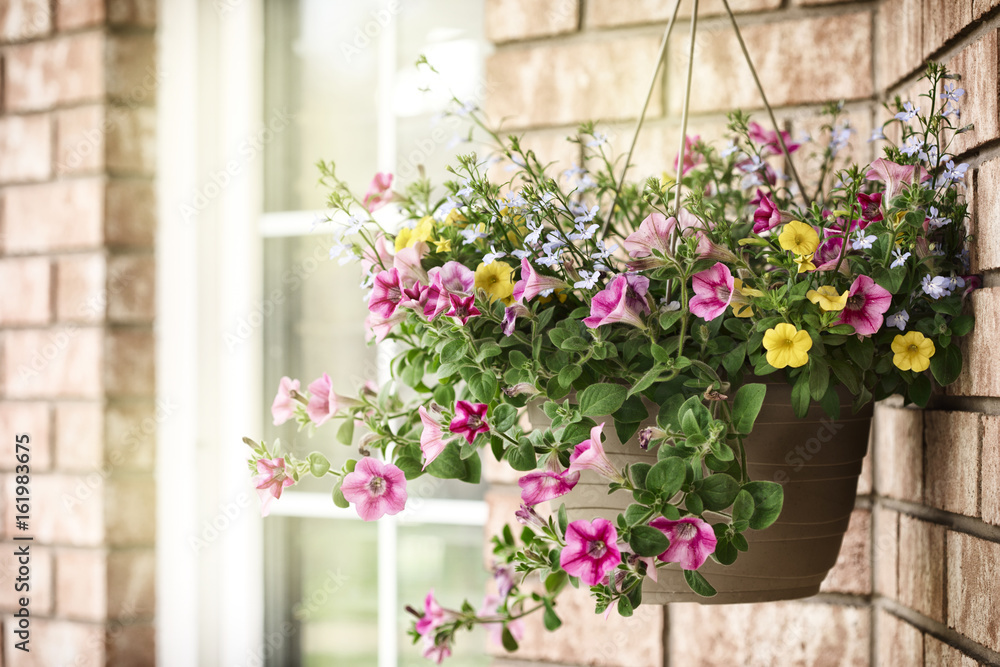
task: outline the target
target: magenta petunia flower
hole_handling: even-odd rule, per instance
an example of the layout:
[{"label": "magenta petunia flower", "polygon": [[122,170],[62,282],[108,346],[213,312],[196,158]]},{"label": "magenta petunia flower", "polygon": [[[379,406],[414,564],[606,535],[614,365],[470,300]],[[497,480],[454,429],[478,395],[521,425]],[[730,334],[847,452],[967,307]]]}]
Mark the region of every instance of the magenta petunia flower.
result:
[{"label": "magenta petunia flower", "polygon": [[[815,271],[825,271],[835,269],[840,257],[841,249],[845,240],[839,236],[832,236],[823,240],[817,247],[812,260],[816,267]],[[847,250],[851,250],[851,245],[849,240]],[[824,230],[825,233],[831,230]],[[845,262],[842,266],[846,266]]]},{"label": "magenta petunia flower", "polygon": [[714,553],[717,543],[717,539],[713,529],[708,523],[697,517],[687,517],[674,521],[660,517],[651,521],[649,525],[661,531],[670,541],[669,548],[657,557],[663,562],[678,562],[683,570],[696,570],[702,566],[710,554]]},{"label": "magenta petunia flower", "polygon": [[512,295],[515,301],[529,301],[542,293],[547,293],[554,290],[568,288],[569,284],[560,279],[542,275],[536,272],[528,260],[523,258],[521,264],[521,279],[515,283]]},{"label": "magenta petunia flower", "polygon": [[423,636],[430,634],[440,626],[452,618],[453,614],[443,609],[435,599],[433,589],[430,589],[425,598],[423,615],[416,623],[416,629],[418,633]]},{"label": "magenta petunia flower", "polygon": [[673,217],[668,218],[661,213],[655,212],[647,216],[641,223],[638,229],[630,234],[623,242],[623,246],[632,258],[643,258],[658,254],[662,256],[671,255],[671,238],[677,226],[677,220]]},{"label": "magenta petunia flower", "polygon": [[568,524],[566,532],[566,544],[560,555],[560,566],[570,575],[579,577],[584,584],[591,586],[600,584],[611,570],[621,563],[621,554],[617,546],[617,531],[611,522],[602,518],[595,518],[592,522],[578,520]]},{"label": "magenta petunia flower", "polygon": [[393,175],[388,173],[377,172],[373,178],[364,197],[363,204],[370,213],[386,205],[391,199],[391,188],[393,179]]},{"label": "magenta petunia flower", "polygon": [[460,322],[463,326],[473,317],[481,315],[481,311],[478,310],[475,305],[475,296],[469,296],[465,297],[455,294],[449,294],[451,309],[444,315],[451,317]]},{"label": "magenta petunia flower", "polygon": [[651,312],[646,297],[649,286],[649,278],[635,274],[623,274],[615,277],[607,287],[593,297],[590,316],[583,320],[587,327],[592,328],[607,324],[623,323],[642,328],[647,327],[641,318]]},{"label": "magenta petunia flower", "polygon": [[[765,146],[765,150],[761,151],[764,155],[781,153],[781,148],[778,138],[778,134],[772,130],[765,130],[759,123],[752,121],[749,125],[748,135],[751,140]],[[789,154],[795,152],[801,144],[790,142],[790,133],[782,130],[781,135]]]},{"label": "magenta petunia flower", "polygon": [[433,268],[428,271],[428,275],[430,282],[429,286],[422,298],[426,297],[424,308],[424,315],[432,320],[452,307],[449,296],[453,294],[465,297],[473,294],[475,279],[474,272],[458,262],[450,261],[442,266]]},{"label": "magenta petunia flower", "polygon": [[294,484],[294,479],[288,472],[283,458],[267,459],[261,459],[257,460],[257,470],[259,474],[252,479],[261,502],[261,513],[262,517],[268,516],[270,509],[270,504],[275,500],[280,498],[283,489]]},{"label": "magenta petunia flower", "polygon": [[623,481],[623,477],[607,457],[601,441],[605,422],[591,428],[590,438],[576,445],[570,459],[570,464],[568,469],[570,473],[577,472],[587,469],[592,470],[609,479],[619,482]]},{"label": "magenta petunia flower", "polygon": [[921,166],[917,172],[918,167],[913,165],[902,165],[880,158],[871,163],[870,168],[865,179],[883,181],[886,185],[886,196],[890,200],[898,195],[904,186],[925,180],[928,176],[926,169]]},{"label": "magenta petunia flower", "polygon": [[717,263],[712,267],[696,274],[691,278],[695,295],[688,303],[691,312],[707,321],[712,320],[724,313],[732,299],[734,288],[734,279],[728,267],[721,263]]},{"label": "magenta petunia flower", "polygon": [[877,193],[870,195],[859,193],[856,198],[861,206],[861,213],[864,220],[864,226],[860,227],[863,229],[870,223],[882,221],[884,219],[881,211],[882,193]]},{"label": "magenta petunia flower", "polygon": [[759,200],[758,207],[754,213],[754,221],[753,232],[759,234],[772,229],[790,220],[790,216],[782,214],[769,195],[758,190]]},{"label": "magenta petunia flower", "polygon": [[423,470],[429,465],[443,452],[446,447],[447,443],[443,438],[443,432],[440,423],[435,420],[431,417],[423,406],[419,406],[418,411],[423,426],[423,430],[420,439],[420,448],[425,458]]},{"label": "magenta petunia flower", "polygon": [[848,324],[854,326],[856,333],[861,336],[869,336],[877,332],[883,324],[883,317],[891,305],[892,295],[889,291],[879,285],[868,276],[859,275],[855,280],[850,288],[846,305],[842,311],[836,324]]},{"label": "magenta petunia flower", "polygon": [[538,470],[530,472],[520,478],[518,484],[521,489],[521,497],[524,504],[529,507],[557,498],[570,492],[578,484],[580,477],[580,472],[558,471],[558,464],[551,460],[547,470]]},{"label": "magenta petunia flower", "polygon": [[392,463],[383,463],[370,457],[364,457],[356,466],[354,471],[345,475],[341,488],[344,498],[355,505],[359,516],[366,521],[376,520],[387,514],[394,515],[403,510],[407,500],[406,481],[404,473]]},{"label": "magenta petunia flower", "polygon": [[[682,176],[687,174],[693,168],[704,161],[704,155],[694,152],[694,148],[700,139],[700,135],[685,136],[685,144]],[[675,171],[679,169],[680,155],[677,154],[674,161]]]},{"label": "magenta petunia flower", "polygon": [[318,426],[323,424],[343,408],[355,407],[361,405],[359,401],[338,395],[332,388],[332,382],[328,374],[324,373],[321,377],[313,381],[308,387],[310,398],[306,407],[306,411],[311,420]]},{"label": "magenta petunia flower", "polygon": [[273,419],[273,424],[276,426],[283,424],[294,416],[294,409],[296,401],[291,396],[291,392],[298,392],[300,388],[299,380],[294,380],[288,377],[282,377],[279,384],[279,388],[272,404],[271,410]]},{"label": "magenta petunia flower", "polygon": [[398,269],[393,268],[381,272],[376,275],[369,301],[369,311],[386,319],[391,318],[399,305],[404,299],[403,289],[404,289]]},{"label": "magenta petunia flower", "polygon": [[462,434],[471,445],[479,433],[489,432],[489,426],[485,420],[488,405],[481,403],[474,404],[460,399],[455,406],[456,415],[449,424],[449,431],[454,434]]}]

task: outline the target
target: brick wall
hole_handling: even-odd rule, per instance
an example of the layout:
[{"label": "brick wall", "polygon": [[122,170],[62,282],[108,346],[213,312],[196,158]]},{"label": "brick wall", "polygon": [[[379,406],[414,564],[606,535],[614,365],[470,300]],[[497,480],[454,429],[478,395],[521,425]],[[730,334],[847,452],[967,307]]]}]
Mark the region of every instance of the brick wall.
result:
[{"label": "brick wall", "polygon": [[[155,95],[158,78],[154,40],[155,0],[0,0],[0,438],[0,609],[2,613],[3,665],[146,665],[154,662],[154,499],[153,468],[157,408],[154,393],[154,315],[153,196]],[[30,544],[30,654],[15,650],[13,613],[18,607],[13,587],[15,545]],[[31,434],[29,529],[15,530],[14,433]],[[13,542],[14,536],[33,536],[32,542]]]},{"label": "brick wall", "polygon": [[[851,143],[856,160],[872,159],[867,132],[881,116],[878,103],[897,94],[910,97],[925,58],[941,60],[963,75],[963,118],[977,127],[955,140],[963,161],[971,163],[968,197],[973,210],[975,270],[984,275],[984,287],[971,299],[978,327],[965,343],[967,365],[961,380],[924,411],[905,409],[889,400],[877,408],[870,453],[860,482],[857,506],[839,559],[818,596],[805,601],[712,607],[679,604],[647,610],[640,619],[593,624],[585,604],[575,599],[567,605],[578,615],[548,641],[531,634],[516,659],[498,656],[497,666],[514,667],[524,660],[566,665],[660,666],[665,665],[953,665],[1000,664],[1000,400],[1000,375],[993,360],[1000,333],[1000,16],[996,0],[730,0],[767,93],[782,122],[815,134],[817,112],[824,101],[845,99],[856,134]],[[487,0],[487,31],[497,47],[486,68],[493,85],[486,110],[538,152],[567,166],[580,157],[564,140],[580,121],[597,119],[620,152],[626,150],[647,87],[659,41],[674,3],[670,0]],[[689,133],[711,140],[723,134],[726,110],[736,106],[758,111],[761,104],[719,0],[702,0]],[[675,27],[668,65],[658,81],[634,160],[633,178],[660,173],[676,156],[688,30],[686,19]],[[491,499],[493,522],[509,520],[517,490],[500,474]],[[691,2],[683,1],[681,16],[689,16]]]}]

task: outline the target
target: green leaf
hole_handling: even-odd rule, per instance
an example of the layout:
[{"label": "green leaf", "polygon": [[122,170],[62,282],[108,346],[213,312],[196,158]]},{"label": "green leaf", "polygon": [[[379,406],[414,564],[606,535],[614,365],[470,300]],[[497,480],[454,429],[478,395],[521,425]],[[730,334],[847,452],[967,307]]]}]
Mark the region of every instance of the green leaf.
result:
[{"label": "green leaf", "polygon": [[562,624],[562,622],[547,598],[544,599],[545,606],[543,614],[543,622],[546,629],[550,631],[553,631],[559,628]]},{"label": "green leaf", "polygon": [[628,390],[627,395],[630,397],[644,391],[655,383],[663,370],[663,366],[656,364],[651,368]]},{"label": "green leaf", "polygon": [[908,393],[909,397],[918,407],[922,408],[926,406],[930,398],[932,392],[932,388],[929,378],[924,374],[920,374],[909,387]]},{"label": "green leaf", "polygon": [[402,455],[397,457],[394,463],[404,474],[407,480],[411,480],[420,477],[423,473],[423,467],[420,460],[410,456]]},{"label": "green leaf", "polygon": [[650,469],[645,478],[645,488],[664,496],[673,496],[684,483],[687,471],[687,466],[683,459],[672,457],[658,461]]},{"label": "green leaf", "polygon": [[321,452],[311,452],[307,458],[310,468],[310,473],[315,477],[319,478],[325,476],[330,469],[330,462]]},{"label": "green leaf", "polygon": [[502,353],[502,348],[496,342],[488,341],[482,344],[476,356],[476,361],[480,362],[499,355]]},{"label": "green leaf", "polygon": [[569,523],[567,510],[565,504],[561,503],[557,513],[558,527],[561,535],[565,535]]},{"label": "green leaf", "polygon": [[669,539],[658,529],[648,526],[636,526],[631,531],[629,543],[630,546],[636,554],[642,557],[649,557],[656,556],[666,551],[670,543]]},{"label": "green leaf", "polygon": [[729,507],[741,491],[739,483],[730,475],[717,473],[706,478],[697,492],[703,501],[705,509],[712,511],[720,511]]},{"label": "green leaf", "polygon": [[719,563],[723,565],[730,565],[735,562],[738,556],[738,552],[730,539],[726,537],[718,538],[718,540],[714,554]]},{"label": "green leaf", "polygon": [[494,398],[497,388],[497,381],[495,376],[492,371],[482,372],[477,369],[477,373],[466,380],[473,397],[479,402],[484,403],[490,403]]},{"label": "green leaf", "polygon": [[721,363],[729,375],[732,376],[736,374],[742,366],[746,355],[747,344],[744,342],[737,345],[723,356]]},{"label": "green leaf", "polygon": [[624,517],[628,525],[635,525],[641,522],[650,510],[650,508],[640,504],[632,503],[627,507],[624,513]]},{"label": "green leaf", "polygon": [[506,451],[506,457],[508,462],[513,469],[517,471],[531,471],[535,469],[537,461],[535,452],[531,441],[526,438],[521,438],[517,446],[511,446]]},{"label": "green leaf", "polygon": [[592,341],[588,341],[580,336],[572,336],[560,342],[559,348],[566,351],[584,351],[589,349],[593,343]]},{"label": "green leaf", "polygon": [[630,423],[640,423],[648,417],[648,412],[641,399],[633,396],[627,399],[621,407],[613,413],[615,420]]},{"label": "green leaf", "polygon": [[755,504],[753,498],[749,492],[745,490],[741,490],[737,495],[733,505],[733,512],[732,516],[734,521],[748,521],[751,519],[755,509]]},{"label": "green leaf", "polygon": [[601,416],[611,414],[619,409],[625,401],[628,393],[626,387],[620,385],[608,383],[598,383],[589,386],[580,393],[579,402],[581,413],[585,416]]},{"label": "green leaf", "polygon": [[518,350],[511,350],[508,355],[508,361],[509,365],[515,368],[524,368],[529,365],[529,361],[528,357]]},{"label": "green leaf", "polygon": [[616,434],[620,442],[627,443],[634,435],[639,428],[640,424],[639,422],[624,422],[614,419],[614,425]]},{"label": "green leaf", "polygon": [[951,345],[949,347],[937,350],[936,354],[931,358],[930,365],[930,369],[934,377],[941,386],[948,385],[957,380],[962,370],[963,362],[962,353],[957,345]]},{"label": "green leaf", "polygon": [[634,608],[629,598],[623,595],[618,599],[617,610],[622,617],[629,617],[633,615]]},{"label": "green leaf", "polygon": [[858,337],[849,337],[845,345],[846,349],[851,359],[858,368],[864,371],[870,368],[873,360],[874,352],[874,344],[870,338],[859,339]]},{"label": "green leaf", "polygon": [[517,409],[512,405],[501,402],[493,411],[491,418],[491,425],[493,430],[497,432],[505,433],[511,429],[516,424],[517,418]]},{"label": "green leaf", "polygon": [[668,331],[681,317],[683,313],[679,310],[664,313],[660,316],[659,321],[660,326],[664,331]]},{"label": "green leaf", "polygon": [[808,411],[810,402],[809,377],[809,373],[801,373],[798,378],[792,389],[791,396],[792,405],[795,416],[799,418],[804,418]]},{"label": "green leaf", "polygon": [[652,343],[650,347],[650,351],[653,358],[658,364],[667,364],[671,362],[671,357],[667,350],[657,344]]},{"label": "green leaf", "polygon": [[763,481],[753,481],[744,485],[742,489],[750,494],[754,502],[755,508],[750,520],[750,527],[755,530],[761,530],[773,524],[780,514],[783,503],[783,487],[775,482]]},{"label": "green leaf", "polygon": [[965,314],[967,315],[961,315],[953,319],[949,327],[951,329],[952,335],[961,337],[966,335],[972,331],[975,320],[973,316]]},{"label": "green leaf", "polygon": [[440,356],[441,361],[447,363],[457,363],[462,360],[466,352],[467,344],[464,339],[457,339],[447,343],[441,351]]},{"label": "green leaf", "polygon": [[517,652],[519,644],[512,634],[509,628],[505,624],[502,633],[502,644],[504,649],[509,652]]},{"label": "green leaf", "polygon": [[569,387],[576,378],[580,376],[583,370],[582,366],[571,364],[562,368],[558,374],[558,383],[564,387]]},{"label": "green leaf", "polygon": [[861,378],[857,368],[850,363],[835,359],[830,359],[829,363],[831,368],[836,376],[847,388],[852,394],[857,395],[861,389]]},{"label": "green leaf", "polygon": [[340,483],[339,483],[333,488],[332,497],[333,501],[336,507],[346,509],[350,507],[350,503],[348,502],[343,494]]},{"label": "green leaf", "polygon": [[641,489],[646,488],[646,481],[648,474],[652,466],[646,463],[634,463],[629,466],[629,476],[635,486]]},{"label": "green leaf", "polygon": [[461,451],[456,442],[452,441],[445,448],[425,470],[433,476],[442,479],[461,479],[465,477],[468,471],[466,463],[461,457]]},{"label": "green leaf", "polygon": [[764,400],[767,387],[763,384],[754,383],[741,386],[734,397],[732,416],[732,423],[735,430],[739,433],[747,434],[751,432]]},{"label": "green leaf", "polygon": [[696,570],[683,570],[685,580],[692,591],[701,596],[706,597],[713,597],[717,592],[701,574]]},{"label": "green leaf", "polygon": [[820,356],[814,356],[810,358],[809,369],[809,387],[810,395],[813,400],[819,401],[826,393],[829,383],[829,369],[826,362]]},{"label": "green leaf", "polygon": [[336,437],[339,443],[350,446],[352,444],[355,426],[355,421],[351,418],[347,418],[338,429]]},{"label": "green leaf", "polygon": [[689,493],[685,498],[685,507],[691,514],[700,515],[704,510],[704,503],[700,496],[696,493]]}]

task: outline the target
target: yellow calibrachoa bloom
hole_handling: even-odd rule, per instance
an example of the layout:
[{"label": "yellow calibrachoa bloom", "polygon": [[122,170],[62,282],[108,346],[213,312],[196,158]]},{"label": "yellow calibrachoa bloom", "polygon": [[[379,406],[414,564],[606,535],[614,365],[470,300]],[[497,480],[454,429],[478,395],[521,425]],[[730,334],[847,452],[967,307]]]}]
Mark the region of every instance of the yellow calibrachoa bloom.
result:
[{"label": "yellow calibrachoa bloom", "polygon": [[819,305],[820,309],[826,312],[839,311],[843,310],[846,305],[849,293],[849,290],[845,290],[842,294],[838,294],[836,289],[832,286],[822,286],[817,290],[811,290],[806,293],[806,296],[810,302]]},{"label": "yellow calibrachoa bloom", "polygon": [[732,306],[734,316],[741,318],[751,317],[753,313],[752,307],[747,297],[761,297],[765,294],[759,290],[746,287],[739,278],[734,278],[734,288],[730,305]]},{"label": "yellow calibrachoa bloom", "polygon": [[891,348],[894,354],[893,364],[903,371],[911,370],[915,372],[923,372],[930,366],[930,358],[934,356],[936,350],[933,341],[916,331],[910,331],[903,335],[896,335],[892,343]]},{"label": "yellow calibrachoa bloom", "polygon": [[814,255],[812,254],[796,256],[794,260],[798,267],[797,273],[802,273],[810,271],[814,271],[816,267],[812,260]]},{"label": "yellow calibrachoa bloom", "polygon": [[442,226],[450,226],[453,224],[467,222],[467,218],[460,212],[458,208],[455,208],[450,211],[442,222]]},{"label": "yellow calibrachoa bloom", "polygon": [[660,182],[661,192],[665,192],[672,186],[677,182],[675,176],[664,170],[661,174]]},{"label": "yellow calibrachoa bloom", "polygon": [[435,250],[439,253],[443,253],[450,252],[452,248],[450,239],[435,240]]},{"label": "yellow calibrachoa bloom", "polygon": [[395,251],[397,252],[407,247],[411,247],[419,241],[427,242],[431,240],[434,230],[434,219],[430,216],[424,216],[413,229],[405,228],[400,230],[395,240]]},{"label": "yellow calibrachoa bloom", "polygon": [[786,224],[778,239],[780,246],[785,250],[791,251],[797,255],[810,255],[814,253],[819,243],[819,236],[812,226],[800,221],[792,221]]},{"label": "yellow calibrachoa bloom", "polygon": [[795,368],[805,365],[808,361],[808,352],[813,343],[808,331],[798,330],[794,325],[787,323],[779,323],[773,328],[766,331],[763,338],[763,345],[767,351],[766,360],[772,366],[779,369],[787,366]]},{"label": "yellow calibrachoa bloom", "polygon": [[514,286],[512,267],[501,261],[495,261],[489,264],[480,263],[475,272],[475,288],[485,290],[491,301],[500,300],[509,306],[513,299],[512,295]]}]

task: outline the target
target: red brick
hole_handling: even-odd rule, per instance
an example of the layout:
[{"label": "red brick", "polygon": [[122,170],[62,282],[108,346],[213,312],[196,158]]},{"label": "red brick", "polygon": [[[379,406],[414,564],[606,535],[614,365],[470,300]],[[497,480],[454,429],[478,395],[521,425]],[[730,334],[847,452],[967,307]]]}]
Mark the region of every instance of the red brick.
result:
[{"label": "red brick", "polygon": [[[658,37],[643,36],[617,40],[607,39],[577,43],[501,49],[488,59],[486,65],[486,79],[489,85],[485,107],[492,117],[505,119],[505,128],[518,128],[570,124],[594,118],[609,120],[636,117],[641,110],[659,46]],[[662,109],[655,93],[648,113],[658,115]]]},{"label": "red brick", "polygon": [[156,26],[157,10],[157,0],[109,0],[107,4],[108,21],[113,25],[122,25],[151,28]]},{"label": "red brick", "polygon": [[998,75],[998,32],[994,30],[967,46],[947,64],[950,70],[962,76],[960,84],[967,92],[960,100],[963,123],[974,123],[975,129],[956,136],[949,151],[956,155],[960,155],[1000,136],[1000,106],[998,106],[998,92],[1000,92],[1000,79]]},{"label": "red brick", "polygon": [[977,184],[973,213],[974,217],[974,232],[975,237],[973,271],[977,273],[987,270],[1000,268],[1000,158],[984,162],[978,169]]},{"label": "red brick", "polygon": [[[674,3],[662,0],[587,0],[586,5],[585,24],[589,27],[610,27],[631,24],[644,24],[668,21],[674,9]],[[780,8],[782,0],[730,0],[730,6],[735,14],[759,12]],[[725,9],[721,0],[703,0],[699,5],[699,17],[725,14]],[[683,1],[677,15],[683,19],[691,16],[691,3]],[[679,32],[675,28],[673,40]]]},{"label": "red brick", "polygon": [[949,645],[943,643],[930,635],[924,635],[924,667],[977,667],[980,663]]},{"label": "red brick", "polygon": [[923,413],[919,410],[892,407],[881,403],[876,405],[873,426],[873,449],[875,472],[875,486],[877,493],[896,499],[923,502]]},{"label": "red brick", "polygon": [[152,471],[155,463],[156,430],[158,425],[157,414],[152,404],[130,402],[123,404],[109,406],[105,415],[105,421],[107,430],[106,443],[106,460],[117,469],[132,469]]},{"label": "red brick", "polygon": [[0,5],[0,41],[9,42],[18,42],[48,34],[52,28],[52,19],[48,0],[4,0]]},{"label": "red brick", "polygon": [[575,32],[579,24],[579,0],[487,0],[485,7],[485,20],[487,39],[495,43]]},{"label": "red brick", "polygon": [[107,338],[105,348],[105,376],[107,396],[141,396],[152,397],[155,393],[155,379],[154,368],[155,344],[152,330],[131,329],[111,330]]},{"label": "red brick", "polygon": [[876,83],[879,90],[884,90],[892,86],[909,74],[923,66],[922,41],[923,24],[920,0],[887,0],[880,5],[876,15],[876,62],[879,64]]},{"label": "red brick", "polygon": [[824,581],[820,592],[836,592],[863,595],[870,595],[872,578],[871,563],[871,514],[869,510],[856,509],[853,513],[836,562]]},{"label": "red brick", "polygon": [[52,464],[53,439],[51,425],[51,412],[48,404],[39,402],[0,402],[0,433],[4,434],[3,441],[0,445],[0,469],[13,471],[19,463],[15,457],[24,451],[17,449],[14,435],[27,434],[30,438],[28,448],[31,472],[48,470]]},{"label": "red brick", "polygon": [[[819,18],[810,18],[746,26],[741,32],[770,102],[774,107],[842,99],[864,99],[872,94],[870,13],[863,12]],[[762,103],[741,50],[729,25],[700,31],[696,42],[695,78],[698,84],[691,87],[691,110],[695,112],[719,111],[734,108],[762,108]],[[669,113],[679,115],[682,105],[687,63],[687,40],[671,41],[668,80]]]},{"label": "red brick", "polygon": [[[31,667],[41,667],[47,665],[75,665],[81,667],[98,667],[105,664],[104,630],[101,625],[79,623],[63,620],[37,618],[32,620],[31,629],[30,653],[25,654],[15,649],[13,641],[4,641],[4,664]],[[5,615],[4,622],[5,628],[10,626],[13,617]]]},{"label": "red brick", "polygon": [[977,413],[963,412],[928,411],[925,415],[926,468],[925,473],[925,502],[933,507],[970,516],[978,516],[978,491],[980,446],[979,437],[979,417]]},{"label": "red brick", "polygon": [[978,20],[985,14],[1000,4],[1000,0],[973,0],[973,19]]},{"label": "red brick", "polygon": [[1000,478],[1000,416],[993,416],[983,415],[982,466],[980,489],[982,493],[981,506],[983,520],[994,525],[1000,525],[1000,486],[996,483]]},{"label": "red brick", "polygon": [[[31,615],[46,615],[51,613],[53,608],[53,594],[55,590],[53,586],[53,558],[51,550],[33,543],[30,548],[29,578],[27,582],[16,582],[20,564],[14,554],[18,545],[22,545],[26,542],[7,542],[2,544],[2,551],[0,551],[0,566],[2,570],[0,592],[0,611],[11,612],[18,610],[20,597],[30,598],[29,608]],[[15,583],[19,585],[27,583],[28,590],[15,591]]]},{"label": "red brick", "polygon": [[948,624],[962,634],[994,651],[1000,651],[1000,616],[995,612],[1000,606],[1000,588],[996,585],[1000,578],[1000,544],[989,542],[967,534],[949,531],[947,539],[948,561]]},{"label": "red brick", "polygon": [[3,336],[4,358],[8,361],[3,370],[5,375],[4,382],[8,396],[14,398],[39,398],[60,397],[91,398],[99,396],[102,390],[103,330],[66,325],[50,330],[10,330]]},{"label": "red brick", "polygon": [[105,168],[112,174],[118,173],[152,175],[155,170],[155,108],[115,104],[106,106],[95,105],[59,111],[57,118],[57,140],[56,169],[58,173],[81,173],[99,171]]},{"label": "red brick", "polygon": [[105,107],[100,105],[92,105],[59,111],[56,117],[57,136],[56,171],[61,174],[99,171],[104,167],[106,148]]},{"label": "red brick", "polygon": [[56,105],[75,103],[99,99],[105,95],[104,72],[104,39],[102,34],[94,32],[64,37],[52,40],[11,47],[5,55],[5,83],[3,92],[5,109],[19,111],[48,108]]},{"label": "red brick", "polygon": [[[30,530],[36,543],[45,544],[81,546],[98,546],[105,537],[104,522],[103,477],[96,471],[87,476],[76,476],[57,474],[32,474],[32,507]],[[15,513],[13,506],[5,505],[4,525],[13,525]],[[14,477],[9,474],[5,476],[5,488],[10,488]]]},{"label": "red brick", "polygon": [[156,530],[156,487],[152,474],[149,475],[130,475],[110,478],[107,484],[106,503],[106,536],[107,544],[114,546],[154,545]]},{"label": "red brick", "polygon": [[156,160],[155,109],[148,107],[111,106],[108,111],[106,124],[107,130],[107,166],[111,173],[124,172],[122,173],[152,175],[155,171]]},{"label": "red brick", "polygon": [[51,126],[48,115],[41,114],[25,116],[11,116],[0,118],[0,182],[5,183],[38,181],[48,179],[52,172]]},{"label": "red brick", "polygon": [[5,248],[8,253],[44,252],[65,249],[81,249],[98,247],[103,244],[104,183],[102,179],[95,178],[53,182],[41,185],[7,187],[2,202],[5,233]]},{"label": "red brick", "polygon": [[156,207],[154,190],[151,183],[134,180],[119,180],[113,179],[108,183],[106,195],[106,212],[105,232],[108,245],[113,246],[142,247],[152,247],[156,228]]},{"label": "red brick", "polygon": [[90,472],[101,467],[104,463],[104,408],[101,402],[69,402],[56,404],[55,411],[55,435],[54,441],[56,465],[62,472],[81,471]]},{"label": "red brick", "polygon": [[922,50],[925,58],[936,52],[947,42],[972,23],[973,9],[971,2],[956,2],[952,0],[923,0],[923,39]]},{"label": "red brick", "polygon": [[1000,287],[992,287],[977,290],[971,294],[972,309],[976,317],[975,329],[961,342],[963,354],[964,371],[955,384],[948,386],[949,393],[965,396],[977,396],[1000,397],[1000,371],[995,363],[996,351],[996,341],[1000,339]]},{"label": "red brick", "polygon": [[0,284],[3,288],[0,292],[0,325],[30,325],[47,324],[51,319],[51,265],[48,258],[13,258],[0,260]]},{"label": "red brick", "polygon": [[107,317],[114,322],[141,323],[151,323],[155,316],[155,263],[153,254],[137,254],[135,255],[117,255],[110,258],[108,267],[107,290]]},{"label": "red brick", "polygon": [[116,34],[108,40],[106,84],[108,96],[113,100],[125,101],[130,105],[155,105],[157,83],[159,78],[155,62],[156,47],[154,34],[147,34]]},{"label": "red brick", "polygon": [[61,321],[88,323],[99,323],[105,319],[107,296],[106,288],[107,280],[106,260],[103,252],[91,254],[71,255],[58,258],[56,264],[56,316]]},{"label": "red brick", "polygon": [[98,549],[60,549],[56,556],[57,589],[56,610],[59,616],[75,620],[100,621],[105,618],[107,607],[107,571],[105,551]]},{"label": "red brick", "polygon": [[880,608],[876,613],[876,620],[875,627],[877,650],[877,665],[900,665],[917,666],[923,664],[923,639],[920,630]]},{"label": "red brick", "polygon": [[802,602],[776,602],[732,605],[703,606],[692,603],[669,605],[671,664],[702,667],[737,664],[781,665],[785,667],[804,667],[818,665],[848,665],[861,667],[869,664],[870,624],[870,609],[866,608]]},{"label": "red brick", "polygon": [[879,506],[875,508],[873,516],[874,526],[873,545],[872,549],[874,574],[874,588],[876,593],[892,599],[898,599],[899,526],[899,514],[891,510]]},{"label": "red brick", "polygon": [[945,527],[933,524],[905,515],[900,515],[898,592],[900,603],[928,617],[941,622],[945,622],[944,596],[945,578]]},{"label": "red brick", "polygon": [[58,0],[56,16],[56,26],[61,31],[101,25],[105,20],[105,0]]}]

